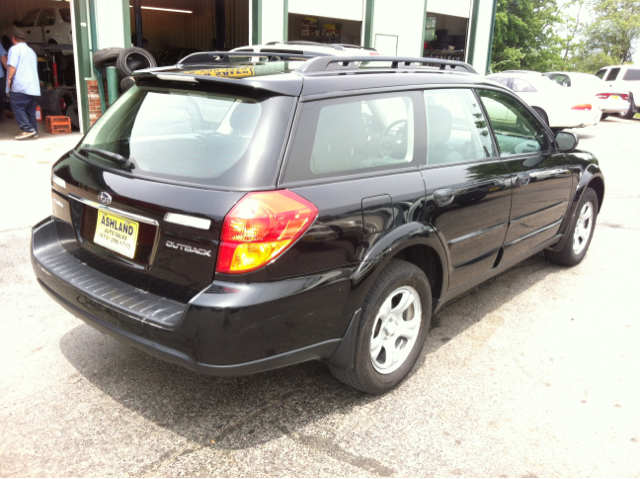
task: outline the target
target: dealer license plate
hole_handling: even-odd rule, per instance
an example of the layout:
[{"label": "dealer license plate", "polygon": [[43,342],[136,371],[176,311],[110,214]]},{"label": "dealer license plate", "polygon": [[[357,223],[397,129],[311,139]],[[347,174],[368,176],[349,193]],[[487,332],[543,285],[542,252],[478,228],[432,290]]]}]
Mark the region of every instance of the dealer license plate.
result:
[{"label": "dealer license plate", "polygon": [[619,96],[613,95],[611,98],[614,100],[618,100],[619,98]]},{"label": "dealer license plate", "polygon": [[124,256],[132,259],[135,253],[139,224],[136,222],[102,210],[98,210],[97,226],[94,238],[94,243],[116,252]]}]

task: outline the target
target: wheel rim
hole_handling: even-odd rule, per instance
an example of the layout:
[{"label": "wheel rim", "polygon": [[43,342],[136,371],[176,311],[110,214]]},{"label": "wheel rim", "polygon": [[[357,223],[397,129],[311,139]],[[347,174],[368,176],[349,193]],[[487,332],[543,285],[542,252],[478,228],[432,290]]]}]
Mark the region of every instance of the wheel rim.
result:
[{"label": "wheel rim", "polygon": [[579,255],[585,250],[590,237],[594,222],[593,223],[594,210],[591,202],[587,202],[583,206],[580,212],[575,228],[573,242],[573,248],[574,254]]},{"label": "wheel rim", "polygon": [[371,362],[376,371],[382,374],[389,374],[398,369],[404,363],[411,352],[416,342],[420,328],[422,313],[420,296],[415,289],[409,286],[402,286],[394,291],[386,298],[381,307],[374,322],[370,344],[370,354]]}]

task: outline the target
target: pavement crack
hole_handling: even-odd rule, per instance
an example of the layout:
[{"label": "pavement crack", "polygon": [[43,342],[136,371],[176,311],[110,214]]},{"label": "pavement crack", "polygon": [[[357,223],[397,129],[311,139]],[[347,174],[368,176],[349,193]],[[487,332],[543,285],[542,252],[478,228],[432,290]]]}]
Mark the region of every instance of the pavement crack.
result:
[{"label": "pavement crack", "polygon": [[357,455],[343,449],[330,440],[322,437],[308,435],[298,432],[291,432],[283,425],[280,429],[285,434],[304,445],[316,451],[323,453],[336,460],[358,468],[378,477],[388,477],[395,476],[397,472],[374,459]]}]

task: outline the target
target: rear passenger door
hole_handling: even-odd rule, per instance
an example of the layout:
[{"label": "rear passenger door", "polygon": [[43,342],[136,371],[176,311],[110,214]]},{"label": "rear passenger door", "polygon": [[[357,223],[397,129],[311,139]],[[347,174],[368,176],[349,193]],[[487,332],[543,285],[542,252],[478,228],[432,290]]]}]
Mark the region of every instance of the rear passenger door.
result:
[{"label": "rear passenger door", "polygon": [[554,150],[553,140],[547,130],[533,114],[518,100],[504,93],[491,90],[477,90],[485,107],[490,120],[500,154],[512,175],[514,189],[508,230],[504,246],[503,263],[518,259],[557,234],[567,209],[572,189],[573,179],[570,162],[567,155]]},{"label": "rear passenger door", "polygon": [[418,92],[401,92],[358,95],[351,93],[347,96],[301,102],[298,107],[291,143],[278,186],[287,188],[316,205],[319,211],[317,220],[301,239],[268,268],[272,275],[278,277],[334,268],[359,262],[364,258],[369,249],[379,238],[398,226],[419,219],[424,199],[424,184],[418,166],[425,159],[424,144],[420,141],[424,126],[424,119],[415,112],[421,110],[422,95]]},{"label": "rear passenger door", "polygon": [[[452,89],[432,89],[423,91],[426,111],[427,160],[422,168],[426,189],[426,221],[436,229],[448,252],[449,274],[449,292],[488,272],[499,262],[499,256],[506,234],[511,204],[511,175],[504,162],[498,155],[479,101],[472,90],[468,88]],[[505,116],[504,121],[511,120]]]}]

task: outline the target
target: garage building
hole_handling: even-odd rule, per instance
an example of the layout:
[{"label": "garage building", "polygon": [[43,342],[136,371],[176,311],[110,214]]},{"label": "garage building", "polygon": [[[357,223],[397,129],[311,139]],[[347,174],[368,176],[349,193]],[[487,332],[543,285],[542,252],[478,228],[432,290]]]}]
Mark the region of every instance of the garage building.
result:
[{"label": "garage building", "polygon": [[[167,61],[174,61],[193,50],[228,50],[240,46],[278,41],[310,41],[324,43],[346,43],[375,48],[383,54],[417,57],[423,56],[468,61],[482,74],[488,70],[496,5],[495,0],[343,0],[131,0],[3,0],[5,12],[0,25],[1,32],[10,32],[13,20],[26,19],[25,15],[38,9],[44,10],[35,16],[29,29],[42,37],[41,43],[68,45],[69,62],[57,55],[58,82],[77,90],[79,124],[84,132],[106,107],[103,92],[101,104],[96,80],[101,74],[94,66],[93,56],[98,50],[114,47],[143,46],[158,60],[168,53]],[[51,11],[70,14],[71,33],[53,36]],[[51,70],[50,63],[43,70]]]}]

